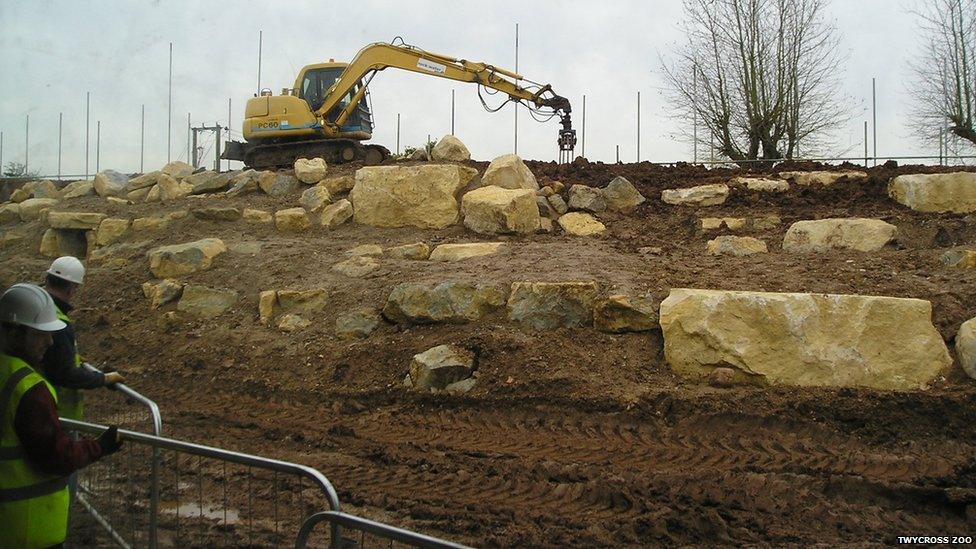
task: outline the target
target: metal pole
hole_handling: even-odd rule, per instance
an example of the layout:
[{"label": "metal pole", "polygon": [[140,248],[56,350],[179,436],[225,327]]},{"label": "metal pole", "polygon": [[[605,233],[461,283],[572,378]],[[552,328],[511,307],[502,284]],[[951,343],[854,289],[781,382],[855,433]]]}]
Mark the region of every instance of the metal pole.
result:
[{"label": "metal pole", "polygon": [[[516,102],[515,106],[514,121],[514,153],[517,154],[518,150],[518,108],[519,104]],[[519,69],[518,65],[519,37],[519,26],[516,22],[515,29],[515,71],[517,75]]]},{"label": "metal pole", "polygon": [[[191,127],[190,114],[188,111],[187,118],[187,151],[186,149],[187,154],[186,159],[189,160],[191,159],[190,154],[191,153],[190,149],[191,131]],[[193,167],[196,168],[196,166]]]},{"label": "metal pole", "polygon": [[171,41],[169,44],[169,76],[168,99],[168,122],[167,145],[167,164],[171,161],[172,129],[172,72],[173,50],[173,45]]},{"label": "metal pole", "polygon": [[259,46],[258,63],[257,86],[258,89],[257,92],[259,96],[261,92],[261,70],[262,58],[263,36],[263,31],[259,30]]},{"label": "metal pole", "polygon": [[216,130],[215,131],[215,159],[214,170],[219,173],[220,167],[221,138],[221,133],[222,129],[219,125],[215,123]]},{"label": "metal pole", "polygon": [[396,145],[396,149],[398,156],[400,153],[400,113],[397,113],[397,124]]},{"label": "metal pole", "polygon": [[582,149],[581,156],[585,159],[586,127],[586,96],[584,93],[582,103],[582,126],[581,131],[582,145]]},{"label": "metal pole", "polygon": [[873,165],[877,166],[877,137],[876,108],[876,79],[872,77],[872,128],[873,134],[872,138],[873,146]]},{"label": "metal pole", "polygon": [[637,163],[640,163],[640,90],[637,93],[637,132],[636,155],[636,159]]},{"label": "metal pole", "polygon": [[145,106],[144,103],[141,107],[141,129],[140,152],[140,173],[144,173],[144,144],[145,122]]},{"label": "metal pole", "polygon": [[620,145],[616,145],[616,163],[620,163],[619,146]]},{"label": "metal pole", "polygon": [[451,135],[455,135],[455,91],[456,90],[452,89],[451,98]]},{"label": "metal pole", "polygon": [[868,160],[869,162],[868,153],[868,123],[865,119],[863,127],[864,125],[864,164],[867,169],[868,166]]},{"label": "metal pole", "polygon": [[3,156],[2,151],[3,153],[3,132],[0,132],[0,170],[2,170],[3,165],[2,160]]},{"label": "metal pole", "polygon": [[697,163],[698,159],[698,129],[697,106],[697,64],[694,65],[693,80],[693,87],[694,91],[693,104],[693,163]]},{"label": "metal pole", "polygon": [[59,112],[59,124],[58,147],[58,179],[61,180],[62,168],[62,146],[63,124],[63,113]]},{"label": "metal pole", "polygon": [[29,114],[26,115],[25,138],[25,159],[24,174],[22,175],[27,175],[29,171]]},{"label": "metal pole", "polygon": [[192,137],[192,165],[195,170],[198,166],[198,162],[197,139],[197,133],[196,129],[191,129]]},{"label": "metal pole", "polygon": [[[232,99],[228,97],[228,115],[227,136],[227,142],[231,141],[231,137],[230,133],[232,125]],[[228,158],[227,163],[227,170],[230,171],[230,161]]]},{"label": "metal pole", "polygon": [[101,120],[97,121],[96,140],[96,173],[100,172],[100,121]]},{"label": "metal pole", "polygon": [[86,128],[85,151],[85,178],[87,181],[89,174],[89,166],[90,148],[89,144],[90,140],[90,92],[86,92]]}]

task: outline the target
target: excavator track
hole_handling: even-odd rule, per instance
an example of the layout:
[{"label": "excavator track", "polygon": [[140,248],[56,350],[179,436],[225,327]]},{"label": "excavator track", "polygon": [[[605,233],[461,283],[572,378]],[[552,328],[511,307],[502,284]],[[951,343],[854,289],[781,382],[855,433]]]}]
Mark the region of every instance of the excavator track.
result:
[{"label": "excavator track", "polygon": [[375,144],[365,145],[352,139],[335,139],[319,140],[291,141],[257,145],[245,144],[233,160],[242,160],[247,167],[255,169],[267,169],[291,167],[298,158],[324,158],[328,164],[339,164],[351,162],[361,162],[367,165],[377,165],[389,158],[390,152],[387,148]]}]

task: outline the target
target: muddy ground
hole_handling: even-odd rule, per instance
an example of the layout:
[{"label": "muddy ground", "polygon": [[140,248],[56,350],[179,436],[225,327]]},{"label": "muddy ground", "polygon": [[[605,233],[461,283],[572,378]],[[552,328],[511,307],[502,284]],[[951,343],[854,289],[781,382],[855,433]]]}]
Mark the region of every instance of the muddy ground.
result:
[{"label": "muddy ground", "polygon": [[[857,389],[715,388],[681,381],[663,363],[661,332],[611,335],[586,328],[536,332],[507,322],[503,313],[472,324],[401,327],[385,323],[366,340],[338,340],[333,327],[337,315],[362,306],[382,307],[391,288],[399,282],[456,280],[501,283],[523,280],[595,280],[605,292],[648,292],[662,300],[673,287],[863,294],[922,298],[933,302],[933,322],[950,346],[960,323],[976,315],[976,272],[943,268],[938,257],[949,248],[975,244],[976,222],[962,215],[918,214],[886,198],[885,185],[893,174],[940,170],[936,167],[876,167],[866,182],[842,181],[830,188],[793,188],[782,196],[735,190],[725,205],[698,209],[665,205],[660,190],[725,181],[743,170],[577,163],[572,165],[529,163],[542,184],[552,180],[603,187],[614,175],[626,175],[649,200],[634,215],[601,215],[612,235],[590,240],[550,234],[500,238],[510,244],[501,254],[452,264],[380,258],[381,268],[362,279],[347,278],[330,270],[352,246],[484,241],[460,226],[441,231],[376,229],[348,223],[336,230],[284,236],[271,226],[185,219],[162,231],[127,240],[140,245],[123,255],[126,265],[92,265],[75,315],[82,348],[90,360],[122,369],[133,386],[160,403],[169,435],[310,465],[328,475],[348,508],[365,516],[475,546],[747,545],[890,543],[899,535],[974,535],[976,523],[976,387],[957,365],[928,391],[901,393]],[[233,311],[210,321],[163,319],[173,305],[151,312],[139,286],[151,278],[144,252],[152,246],[219,236],[232,248],[207,271],[188,276],[186,282],[236,289],[242,297]],[[780,247],[785,230],[796,220],[848,216],[880,218],[899,227],[896,244],[878,253],[784,254]],[[402,388],[412,355],[446,342],[478,350],[477,386],[464,396],[420,395]],[[286,334],[257,322],[259,290],[321,288],[330,290],[330,306],[304,331]],[[738,232],[766,240],[771,253],[740,258],[705,256],[705,241],[723,232],[701,233],[699,217],[760,217],[775,214],[783,220],[776,228]],[[253,195],[114,207],[97,198],[74,200],[64,209],[108,212],[136,218],[204,205],[273,209],[297,206],[297,199]],[[49,262],[37,254],[42,228],[25,241],[0,251],[0,284],[37,280]]]}]

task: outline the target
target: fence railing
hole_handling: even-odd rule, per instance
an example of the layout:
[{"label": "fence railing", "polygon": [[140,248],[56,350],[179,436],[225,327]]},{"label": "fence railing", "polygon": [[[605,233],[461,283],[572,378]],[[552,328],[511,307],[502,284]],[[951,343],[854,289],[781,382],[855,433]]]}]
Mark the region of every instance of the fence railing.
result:
[{"label": "fence railing", "polygon": [[[170,546],[218,546],[237,545],[262,546],[291,544],[307,516],[323,509],[339,511],[339,501],[335,489],[324,475],[311,467],[128,430],[119,429],[124,446],[151,448],[162,454],[160,517],[156,525],[158,543]],[[97,436],[108,427],[91,423],[62,419],[65,429]],[[140,477],[139,471],[126,468],[127,479],[113,478],[103,484],[112,490],[149,479]],[[140,524],[139,513],[131,514],[121,521],[127,526],[135,524],[134,530],[150,527],[148,521]],[[338,523],[334,523],[330,533],[334,544],[341,539]],[[111,468],[120,466],[115,455],[103,461]],[[248,474],[228,470],[228,465],[245,467]],[[131,509],[132,502],[123,501],[121,507]],[[125,527],[119,536],[127,534]]]},{"label": "fence railing", "polygon": [[424,549],[465,549],[467,546],[443,540],[352,515],[336,511],[327,511],[314,514],[305,521],[300,530],[295,545],[295,549],[306,549],[309,538],[316,526],[323,522],[341,526],[345,528],[347,537],[353,531],[361,533],[358,541],[354,538],[345,538],[346,543],[354,544],[361,549],[367,547],[365,536],[369,535],[388,542],[391,547],[394,542]]},{"label": "fence railing", "polygon": [[[110,537],[120,547],[145,546],[155,549],[159,543],[156,537],[159,499],[159,451],[154,448],[124,448],[115,458],[115,462],[124,464],[126,470],[136,470],[140,476],[149,474],[144,483],[123,482],[123,470],[106,462],[98,462],[78,472],[78,488],[74,496],[76,501]],[[161,436],[163,428],[161,413],[156,403],[125,384],[118,383],[109,387],[109,391],[93,393],[85,401],[85,416],[90,422],[116,425],[124,429]],[[143,512],[144,519],[126,519],[134,512]],[[126,506],[115,505],[116,501],[126,501]],[[145,521],[146,528],[136,528]],[[98,371],[85,363],[87,369]],[[123,398],[111,398],[114,394]],[[73,522],[80,517],[74,516]]]}]

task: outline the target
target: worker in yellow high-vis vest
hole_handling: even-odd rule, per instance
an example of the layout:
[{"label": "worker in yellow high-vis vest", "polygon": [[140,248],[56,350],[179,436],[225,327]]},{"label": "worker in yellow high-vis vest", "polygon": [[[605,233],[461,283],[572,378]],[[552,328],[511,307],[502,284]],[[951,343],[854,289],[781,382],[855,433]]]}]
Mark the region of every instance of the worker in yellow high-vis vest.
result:
[{"label": "worker in yellow high-vis vest", "polygon": [[124,381],[123,377],[117,372],[103,373],[85,368],[77,344],[74,327],[68,315],[73,309],[71,302],[84,281],[85,269],[80,260],[70,255],[56,258],[46,273],[45,288],[54,301],[59,319],[65,323],[65,327],[52,334],[53,341],[43,358],[45,377],[55,388],[58,394],[58,410],[61,416],[70,419],[83,420],[83,404],[80,389],[94,389]]},{"label": "worker in yellow high-vis vest", "polygon": [[58,547],[66,540],[69,501],[68,474],[118,450],[121,444],[116,427],[111,428],[96,440],[71,440],[62,429],[56,408],[57,396],[53,388],[43,377],[42,357],[52,341],[51,333],[64,328],[64,322],[58,319],[53,300],[42,288],[31,284],[16,284],[0,295],[0,548],[32,548]]}]

